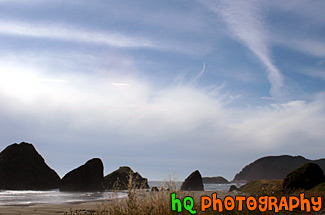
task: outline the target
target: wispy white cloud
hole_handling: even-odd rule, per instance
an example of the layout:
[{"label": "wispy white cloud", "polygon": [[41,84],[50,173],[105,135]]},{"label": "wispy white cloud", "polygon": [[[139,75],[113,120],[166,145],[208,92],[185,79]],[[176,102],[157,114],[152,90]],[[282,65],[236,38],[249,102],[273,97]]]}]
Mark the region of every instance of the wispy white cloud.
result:
[{"label": "wispy white cloud", "polygon": [[[152,38],[142,35],[131,35],[114,31],[98,31],[91,29],[85,29],[73,26],[54,23],[40,22],[22,22],[6,20],[0,20],[0,34],[21,37],[26,37],[42,39],[46,39],[69,42],[75,42],[98,45],[102,45],[120,48],[137,48],[150,49],[160,51],[174,52],[189,55],[200,55],[207,52],[210,48],[205,45],[195,43],[176,40],[162,40],[156,37]],[[191,46],[191,49],[187,48]]]},{"label": "wispy white cloud", "polygon": [[45,82],[51,82],[58,83],[67,84],[70,82],[66,80],[54,79],[42,78],[44,79],[40,79],[40,81]]},{"label": "wispy white cloud", "polygon": [[251,146],[263,148],[265,150],[271,150],[279,147],[283,148],[283,152],[290,151],[289,148],[294,145],[298,145],[301,147],[308,142],[316,141],[319,148],[320,142],[315,140],[323,136],[320,132],[315,130],[325,119],[323,110],[324,106],[323,98],[318,98],[320,99],[308,104],[304,101],[293,101],[281,104],[275,104],[268,106],[261,107],[253,112],[246,112],[246,116],[242,115],[238,123],[231,124],[236,131],[236,135],[239,141],[252,138],[250,141],[245,142],[245,147],[249,147],[249,142],[251,142]]},{"label": "wispy white cloud", "polygon": [[1,20],[0,23],[0,34],[9,35],[29,37],[41,38],[57,40],[70,41],[83,42],[87,43],[100,44],[117,47],[126,48],[159,48],[160,46],[152,40],[141,37],[137,37],[125,35],[119,33],[113,32],[93,32],[76,28],[71,26],[66,26],[58,25],[51,23],[29,23],[21,22],[5,21]]},{"label": "wispy white cloud", "polygon": [[113,82],[112,85],[115,86],[129,86],[129,84],[127,83],[119,83]]},{"label": "wispy white cloud", "polygon": [[307,1],[302,0],[292,1],[286,1],[276,0],[274,1],[263,1],[269,9],[269,14],[280,14],[278,16],[291,17],[285,21],[279,21],[279,23],[273,21],[275,25],[271,26],[270,37],[271,42],[277,45],[283,46],[291,49],[300,51],[306,54],[316,57],[325,57],[325,42],[322,30],[321,30],[325,23],[325,16],[323,15],[324,11],[325,3],[321,1],[313,1],[315,0]]},{"label": "wispy white cloud", "polygon": [[271,42],[275,44],[290,48],[290,49],[297,50],[312,56],[319,57],[325,57],[325,42],[323,38],[321,39],[306,39],[292,37],[289,40],[284,34],[283,36],[277,35],[272,35],[272,40]]},{"label": "wispy white cloud", "polygon": [[45,1],[43,0],[20,0],[22,1],[18,0],[0,0],[0,3],[10,3],[14,2],[25,3],[36,3],[41,1]]},{"label": "wispy white cloud", "polygon": [[325,70],[304,70],[306,71],[302,71],[302,73],[313,77],[318,78],[325,80]]},{"label": "wispy white cloud", "polygon": [[206,64],[204,61],[201,71],[191,80],[191,84],[196,84],[200,78],[204,73],[206,68]]},{"label": "wispy white cloud", "polygon": [[313,0],[307,1],[303,0],[289,1],[276,0],[272,1],[264,1],[266,4],[276,9],[284,12],[287,14],[295,15],[297,17],[295,18],[300,18],[300,21],[304,22],[305,21],[313,23],[313,25],[324,25],[325,23],[325,18],[323,14],[324,13],[323,8],[325,7],[325,3],[322,1]]},{"label": "wispy white cloud", "polygon": [[231,35],[232,36],[243,44],[252,51],[261,62],[268,70],[268,78],[271,84],[271,88],[270,92],[273,97],[282,97],[284,82],[283,76],[272,61],[269,46],[270,46],[267,27],[264,21],[263,12],[261,1],[253,0],[242,2],[243,1],[215,0],[198,0],[210,10],[218,15],[220,15],[227,25]]}]

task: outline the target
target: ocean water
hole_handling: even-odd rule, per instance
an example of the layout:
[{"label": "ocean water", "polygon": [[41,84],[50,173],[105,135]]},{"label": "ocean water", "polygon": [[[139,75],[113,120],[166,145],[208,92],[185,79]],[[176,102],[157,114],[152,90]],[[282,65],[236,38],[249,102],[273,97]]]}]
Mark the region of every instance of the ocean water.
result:
[{"label": "ocean water", "polygon": [[[59,190],[41,191],[33,191],[27,190],[23,191],[11,190],[0,190],[0,206],[5,206],[20,205],[25,206],[37,204],[63,204],[83,202],[92,201],[105,200],[109,200],[119,198],[123,198],[127,197],[127,192],[78,192],[60,192]],[[204,184],[204,189],[207,191],[228,191],[231,185],[235,185],[239,187],[243,184]],[[161,181],[149,181],[149,186],[152,187],[154,186],[167,188],[167,184]],[[173,186],[180,189],[182,182],[176,181]]]},{"label": "ocean water", "polygon": [[245,184],[246,183],[230,183],[228,184],[204,184],[204,190],[207,191],[229,191],[229,189],[231,185],[235,185],[238,188]]},{"label": "ocean water", "polygon": [[10,190],[0,190],[0,206],[25,205],[25,206],[37,204],[62,204],[83,202],[92,201],[103,200],[107,200],[127,197],[127,193],[123,192],[113,193],[115,192],[60,192],[59,190],[41,191],[36,191],[26,190],[22,191]]},{"label": "ocean water", "polygon": [[[228,191],[231,185],[235,185],[238,188],[243,185],[245,184],[243,183],[231,183],[227,184],[203,184],[204,186],[204,190],[207,191]],[[166,182],[158,181],[149,181],[148,183],[150,187],[156,186],[157,187],[162,187],[166,188],[167,187],[167,183]],[[181,187],[182,182],[178,181],[176,181],[174,185],[172,185],[176,187],[176,189],[177,189]]]}]

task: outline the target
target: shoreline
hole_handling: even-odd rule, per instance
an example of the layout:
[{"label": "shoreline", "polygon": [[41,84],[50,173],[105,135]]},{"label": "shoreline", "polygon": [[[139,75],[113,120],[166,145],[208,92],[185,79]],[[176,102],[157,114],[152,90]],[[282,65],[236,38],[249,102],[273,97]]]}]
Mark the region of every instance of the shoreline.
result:
[{"label": "shoreline", "polygon": [[78,203],[70,204],[38,204],[27,206],[0,206],[0,214],[3,215],[12,215],[16,214],[33,215],[37,215],[54,214],[63,215],[71,210],[96,210],[100,204],[112,202],[114,200],[107,200],[105,201],[97,201]]},{"label": "shoreline", "polygon": [[[92,200],[84,202],[63,203],[57,204],[48,204],[44,203],[29,205],[20,205],[0,206],[0,215],[12,215],[16,214],[33,215],[43,215],[52,214],[63,215],[67,212],[69,212],[72,210],[85,211],[85,212],[90,210],[95,211],[101,206],[106,204],[110,204],[114,201],[122,200],[128,198],[126,197],[122,198],[115,199],[99,200]],[[214,191],[182,191],[186,194],[194,197],[194,198],[198,197],[202,195],[206,195],[210,196],[213,193],[217,192],[219,198],[223,198],[230,195],[236,195],[236,192]],[[146,199],[150,195],[155,195],[157,192],[143,192],[146,194],[141,197]]]},{"label": "shoreline", "polygon": [[[106,200],[92,200],[86,201],[88,200],[80,201],[67,202],[59,203],[38,203],[24,204],[20,204],[4,205],[0,205],[0,210],[4,207],[31,207],[35,206],[50,205],[78,205],[86,203],[99,202],[107,202],[112,201],[117,199],[108,199]],[[128,197],[124,197],[122,198],[118,198],[121,199],[126,198]],[[0,215],[2,215],[1,212]]]}]

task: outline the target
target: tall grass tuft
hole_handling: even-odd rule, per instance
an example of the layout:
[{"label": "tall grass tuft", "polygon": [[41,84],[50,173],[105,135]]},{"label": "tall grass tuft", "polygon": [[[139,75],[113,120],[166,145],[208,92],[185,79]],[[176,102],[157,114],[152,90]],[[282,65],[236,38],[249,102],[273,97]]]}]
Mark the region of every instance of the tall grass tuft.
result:
[{"label": "tall grass tuft", "polygon": [[[272,211],[261,212],[257,210],[249,211],[244,205],[243,211],[237,211],[235,206],[235,210],[219,212],[209,209],[204,212],[200,211],[200,201],[199,196],[203,193],[187,192],[178,190],[174,181],[170,179],[170,180],[161,184],[159,192],[151,192],[144,190],[135,189],[135,185],[132,183],[132,179],[130,176],[128,188],[128,198],[111,200],[111,201],[98,205],[97,211],[81,210],[71,211],[64,214],[69,215],[85,215],[83,214],[92,215],[183,215],[191,213],[183,209],[183,211],[179,213],[171,210],[171,193],[176,193],[177,198],[182,199],[187,196],[191,196],[194,197],[195,206],[193,209],[197,211],[196,215],[212,215],[219,214],[226,215],[230,214],[235,215],[250,215],[269,214],[271,215],[276,214]],[[261,184],[254,184],[250,187],[246,186],[247,191],[255,191],[258,189],[262,190],[262,193],[253,194],[253,192],[249,193],[256,197],[263,195],[275,195],[279,200],[282,195],[288,195],[278,191],[279,185],[278,187],[279,182],[275,181],[270,181],[268,184],[266,181],[262,181],[261,183],[265,189],[260,188]],[[321,196],[323,205],[322,207],[322,211],[315,213],[312,212],[308,213],[298,210],[294,210],[293,212],[285,211],[280,211],[278,214],[282,215],[287,214],[325,214],[324,207],[325,192],[322,190],[312,190],[308,191],[305,191],[307,199],[313,196]],[[301,191],[296,192],[289,195],[299,196]]]},{"label": "tall grass tuft", "polygon": [[[92,215],[156,215],[167,215],[176,214],[171,212],[171,204],[170,199],[171,193],[176,193],[178,198],[184,198],[185,196],[180,191],[176,189],[176,183],[171,179],[161,184],[159,192],[149,192],[148,190],[140,189],[135,189],[135,184],[132,179],[132,174],[129,178],[128,189],[128,197],[123,199],[116,199],[108,201],[98,205],[96,210],[70,210],[70,212],[66,212],[65,215],[85,215],[83,214]],[[177,213],[180,214],[189,214],[187,213]],[[118,193],[118,190],[113,191]]]}]

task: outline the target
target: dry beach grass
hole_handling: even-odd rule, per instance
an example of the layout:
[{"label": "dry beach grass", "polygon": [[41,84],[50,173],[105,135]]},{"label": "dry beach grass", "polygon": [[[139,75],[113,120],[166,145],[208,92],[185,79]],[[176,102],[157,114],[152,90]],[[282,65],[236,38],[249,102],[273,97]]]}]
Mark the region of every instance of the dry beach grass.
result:
[{"label": "dry beach grass", "polygon": [[[181,213],[173,212],[171,209],[171,193],[176,193],[177,198],[183,199],[184,197],[189,196],[194,198],[195,205],[193,209],[196,210],[198,215],[229,214],[271,214],[275,214],[274,211],[261,212],[257,210],[253,211],[249,211],[244,205],[243,211],[232,210],[234,211],[225,211],[220,213],[209,209],[204,212],[200,211],[200,196],[204,195],[209,196],[214,192],[210,191],[192,191],[188,192],[176,190],[174,186],[172,186],[167,189],[157,192],[146,192],[133,189],[129,189],[129,197],[125,199],[117,200],[110,202],[109,204],[105,203],[99,205],[97,209],[92,211],[87,211],[87,213],[83,210],[73,210],[65,214],[70,215],[81,215],[85,214],[102,215],[168,215],[177,214],[182,215],[191,213],[183,209]],[[256,188],[262,190],[264,196],[265,195],[271,195],[275,196],[279,199],[281,195],[290,196],[294,195],[298,197],[302,190],[289,194],[285,194],[281,193],[279,183],[282,181],[276,181],[272,180],[268,182],[264,180],[260,182],[254,182],[252,187],[246,187],[247,195],[251,195],[257,197],[261,195],[262,193],[252,193],[257,191]],[[310,212],[313,214],[325,214],[324,206],[325,192],[319,189],[317,190],[311,190],[305,192],[307,198],[318,196],[322,197],[322,210],[318,212]],[[240,193],[232,192],[217,192],[218,198],[224,199],[227,196],[234,196]],[[287,211],[281,211],[276,214],[310,214],[297,209],[291,212]],[[266,189],[261,189],[262,185],[266,187]],[[241,192],[240,195],[244,195]]]}]

